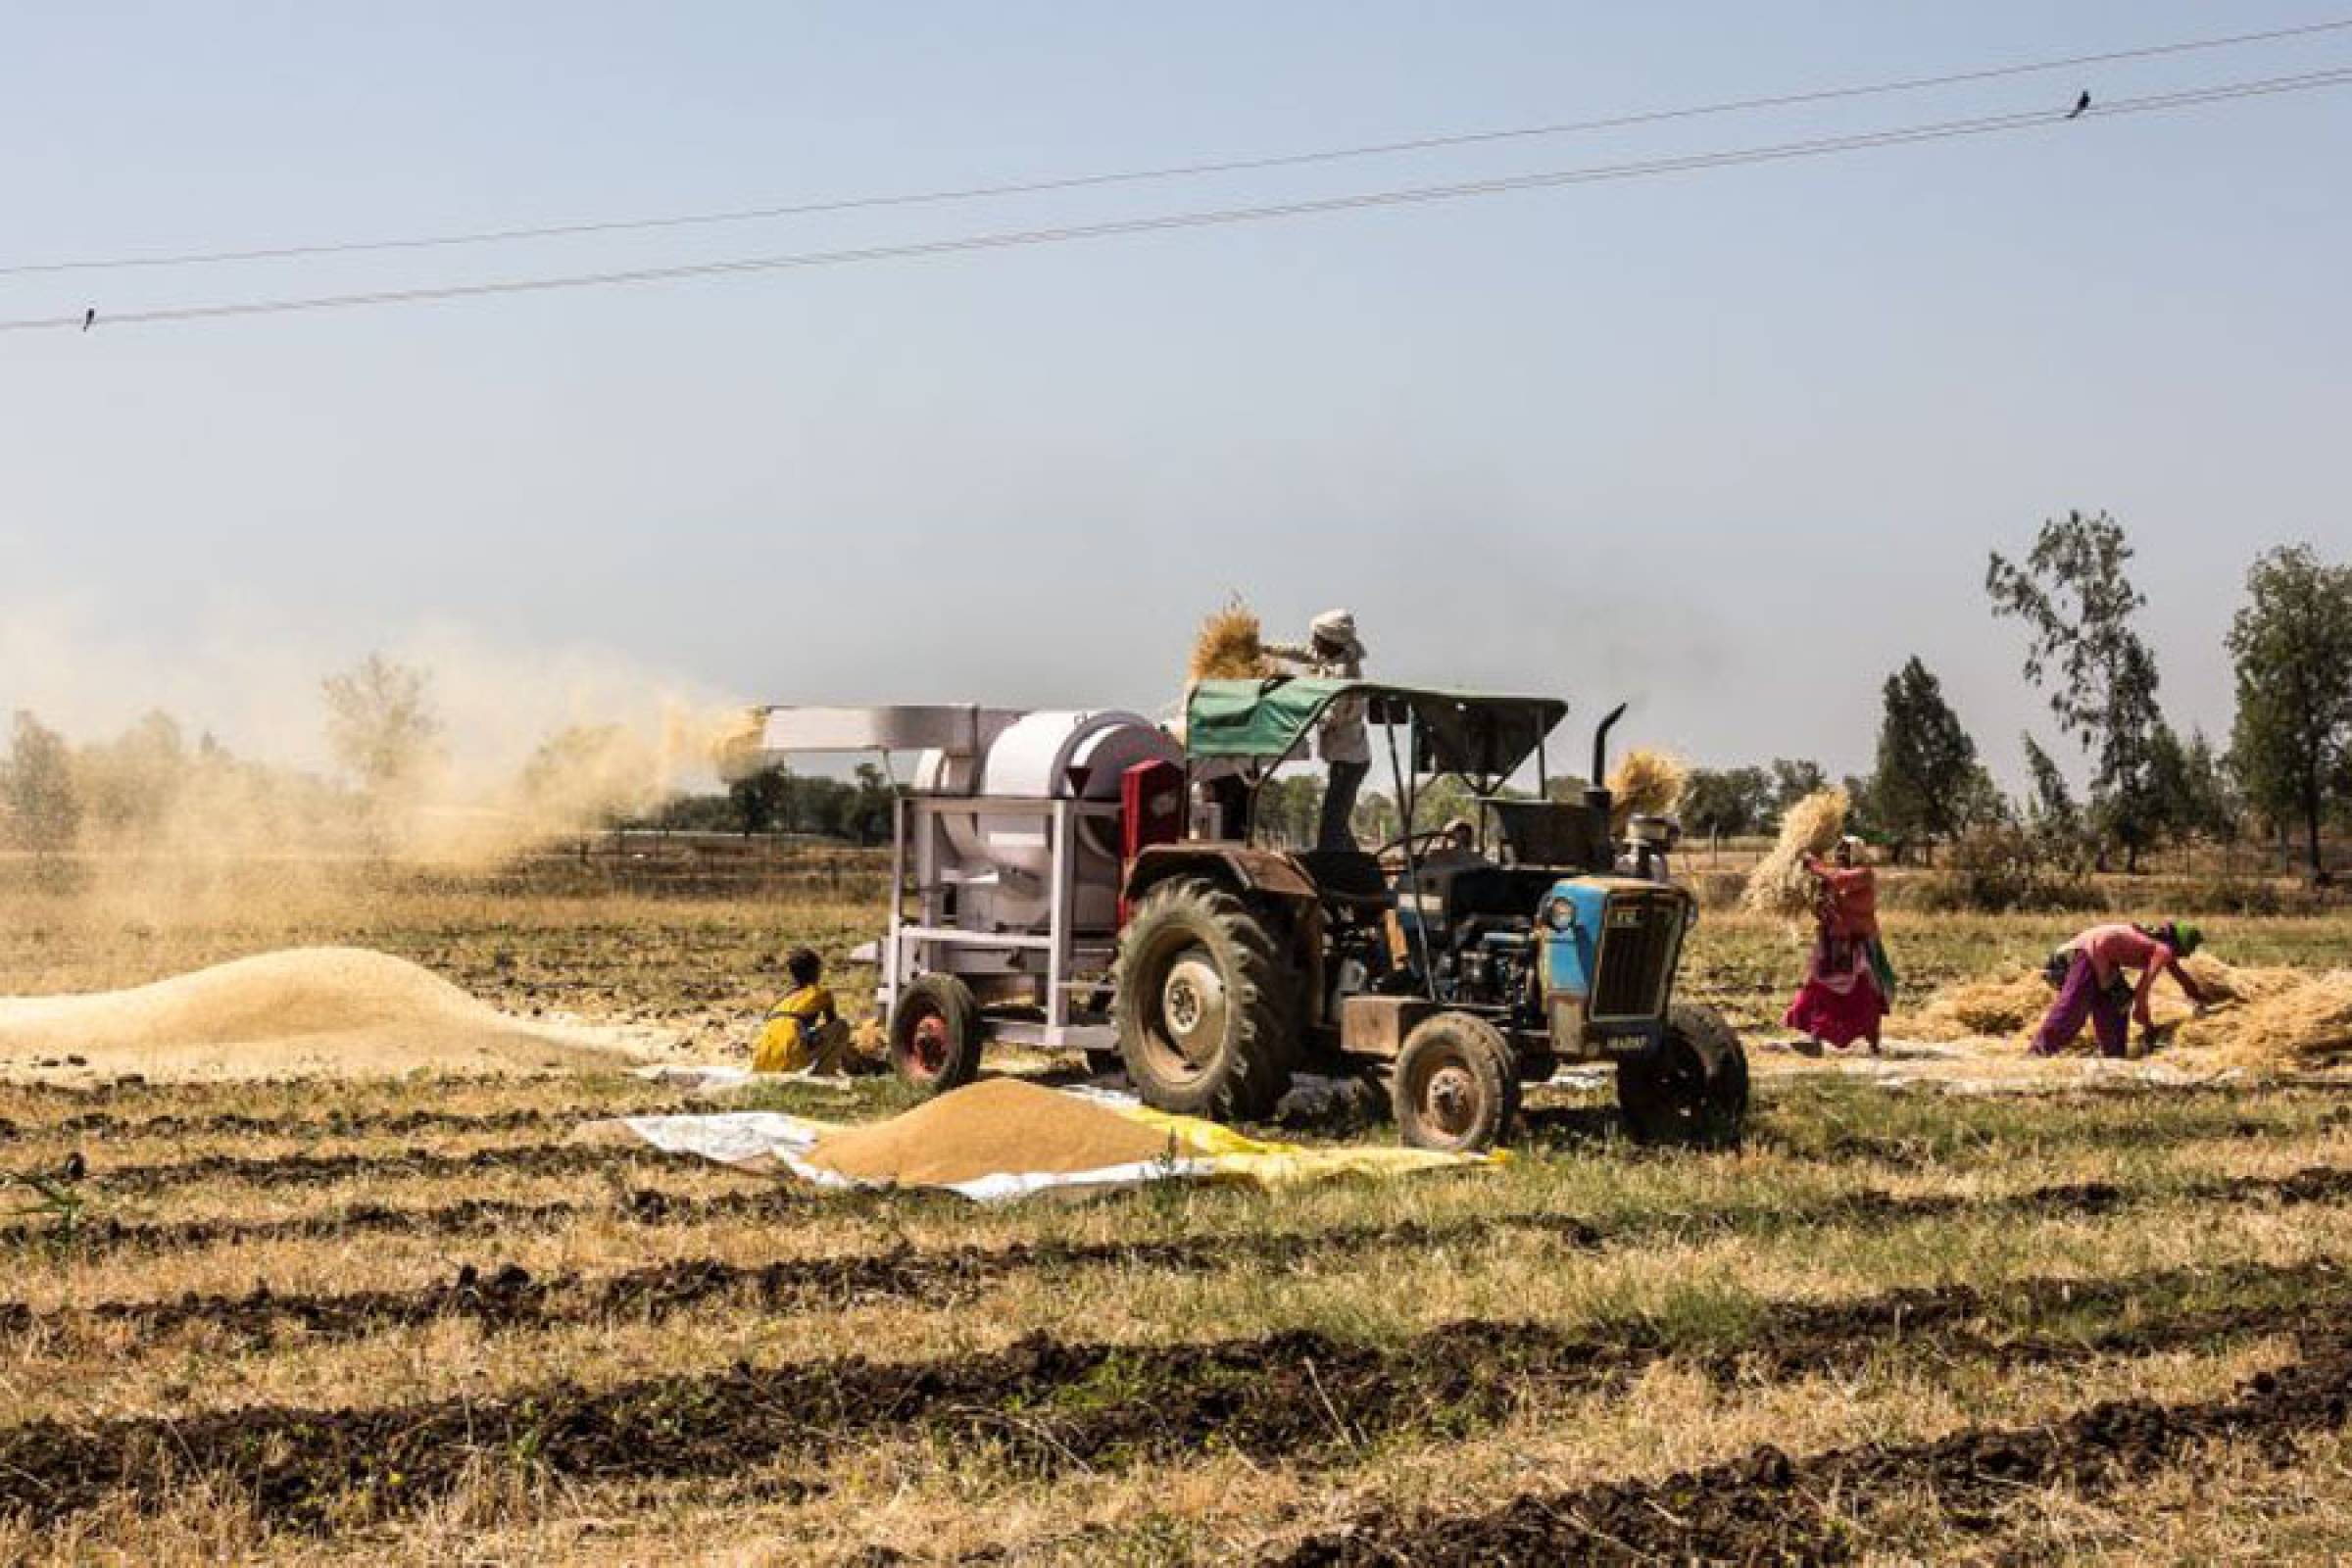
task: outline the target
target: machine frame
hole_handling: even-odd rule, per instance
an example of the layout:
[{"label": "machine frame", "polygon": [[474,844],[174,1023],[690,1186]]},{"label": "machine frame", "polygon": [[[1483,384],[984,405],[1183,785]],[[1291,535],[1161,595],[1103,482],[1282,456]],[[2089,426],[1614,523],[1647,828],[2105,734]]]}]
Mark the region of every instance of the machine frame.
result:
[{"label": "machine frame", "polygon": [[[1041,1048],[1105,1053],[1117,1050],[1116,1033],[1098,1008],[1079,1014],[1070,1006],[1073,994],[1103,991],[1107,981],[1073,979],[1085,948],[1074,926],[1075,860],[1070,838],[1084,817],[1115,821],[1122,810],[1118,803],[901,793],[894,802],[891,882],[893,897],[879,956],[878,1003],[885,1017],[894,1016],[908,983],[926,973],[948,973],[963,977],[996,971],[938,960],[950,953],[1013,955],[1004,972],[1022,972],[1021,954],[1045,954],[1044,1018],[1035,1020],[983,1011],[980,1016],[987,1038]],[[992,818],[1039,823],[1046,832],[1049,847],[1048,922],[1043,932],[975,931],[945,923],[946,892],[940,839],[949,818]],[[1117,941],[1116,930],[1100,940],[1100,974],[1106,976]]]}]

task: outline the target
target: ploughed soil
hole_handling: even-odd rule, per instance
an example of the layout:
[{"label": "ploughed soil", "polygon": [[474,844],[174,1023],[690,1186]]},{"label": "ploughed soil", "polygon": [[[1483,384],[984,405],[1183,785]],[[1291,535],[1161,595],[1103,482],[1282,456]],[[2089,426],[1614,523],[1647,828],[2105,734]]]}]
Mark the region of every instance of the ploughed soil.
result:
[{"label": "ploughed soil", "polygon": [[[594,1390],[560,1382],[503,1397],[339,1409],[274,1407],[69,1423],[46,1419],[0,1431],[0,1510],[43,1523],[112,1498],[162,1500],[196,1480],[244,1495],[270,1520],[333,1528],[431,1501],[486,1463],[536,1481],[649,1480],[732,1475],[752,1453],[787,1474],[809,1475],[826,1452],[873,1437],[940,1438],[964,1453],[985,1447],[1036,1474],[1118,1467],[1216,1449],[1303,1463],[1341,1457],[1393,1432],[1441,1438],[1489,1426],[1534,1399],[1604,1388],[1671,1355],[1729,1380],[1861,1367],[1927,1335],[1936,1355],[2039,1365],[2284,1333],[2320,1337],[2312,1364],[2352,1370],[2341,1329],[2352,1278],[2326,1262],[2280,1268],[2171,1271],[2117,1280],[2030,1280],[1992,1289],[1928,1287],[1847,1301],[1782,1303],[1728,1329],[1679,1336],[1649,1321],[1568,1331],[1532,1323],[1463,1322],[1384,1347],[1297,1332],[1220,1343],[1129,1347],[1067,1343],[1039,1333],[995,1353],[898,1364],[849,1358],[656,1379]],[[2269,1396],[2230,1421],[2289,1431],[2341,1420],[2341,1381],[2332,1413]],[[528,1278],[466,1277],[452,1288],[484,1299],[532,1298]],[[2099,1311],[2126,1316],[2130,1327],[2072,1332],[2071,1317]],[[2171,1430],[2153,1406],[2113,1422],[2117,1430]],[[2006,1435],[1971,1462],[2010,1466],[2009,1448]],[[1363,1539],[1447,1526],[1378,1522]],[[2190,1416],[2200,1434],[2226,1417]]]},{"label": "ploughed soil", "polygon": [[2169,1404],[2143,1399],[2104,1401],[2045,1426],[2015,1428],[1971,1427],[1927,1443],[1862,1446],[1794,1458],[1769,1446],[1701,1470],[1523,1495],[1494,1512],[1405,1520],[1378,1513],[1268,1558],[1282,1568],[1441,1568],[1500,1563],[1840,1562],[1864,1555],[1871,1517],[1896,1499],[1908,1507],[1925,1492],[1945,1527],[1977,1534],[1999,1529],[2005,1507],[2022,1494],[2061,1485],[2086,1494],[2136,1479],[2213,1440],[2252,1440],[2279,1467],[2296,1462],[2298,1438],[2341,1429],[2352,1412],[2352,1337],[2330,1328],[2307,1340],[2302,1358],[2278,1371],[2258,1374],[2226,1397]]},{"label": "ploughed soil", "polygon": [[[1568,1247],[1596,1248],[1627,1239],[1567,1214],[1475,1216],[1452,1222],[1334,1229],[1301,1236],[1270,1234],[1107,1243],[1024,1243],[1007,1247],[915,1250],[735,1263],[715,1258],[682,1259],[603,1277],[568,1274],[537,1280],[511,1264],[472,1269],[423,1287],[333,1293],[278,1293],[264,1285],[245,1295],[193,1294],[172,1298],[107,1302],[49,1311],[0,1299],[0,1334],[72,1333],[88,1324],[130,1324],[151,1337],[197,1325],[257,1344],[291,1335],[344,1339],[446,1316],[470,1318],[492,1328],[539,1327],[626,1317],[659,1318],[719,1299],[750,1300],[770,1311],[835,1308],[872,1299],[957,1300],[1022,1272],[1106,1265],[1197,1270],[1247,1265],[1282,1269],[1382,1248],[1430,1249],[1509,1233],[1545,1235]],[[487,1233],[581,1216],[593,1205],[559,1200],[536,1202],[474,1200],[420,1211],[360,1206],[333,1214],[253,1223],[205,1220],[141,1226],[86,1222],[80,1234],[51,1232],[57,1248],[196,1246],[221,1241],[370,1232]],[[1947,1217],[1964,1212],[2104,1213],[2157,1196],[2092,1183],[2054,1185],[1992,1200],[1857,1192],[1774,1219],[1785,1223]],[[680,1198],[643,1190],[621,1199],[614,1211],[648,1224],[808,1213],[830,1200],[794,1189]],[[2177,1196],[2204,1201],[2301,1203],[2352,1198],[2352,1168],[2311,1167],[2279,1177],[2233,1177],[2198,1184]]]},{"label": "ploughed soil", "polygon": [[[254,1156],[216,1152],[174,1161],[111,1166],[81,1158],[74,1162],[72,1178],[108,1193],[146,1194],[188,1185],[224,1181],[262,1187],[301,1187],[329,1185],[363,1176],[379,1179],[437,1179],[492,1172],[520,1175],[566,1175],[632,1164],[667,1163],[671,1158],[648,1148],[640,1153],[559,1142],[498,1146],[458,1152],[414,1147],[323,1153],[300,1152]],[[21,1174],[55,1179],[53,1172],[32,1171]]]},{"label": "ploughed soil", "polygon": [[256,1115],[232,1111],[190,1114],[170,1112],[139,1116],[108,1111],[80,1111],[55,1119],[25,1122],[0,1116],[0,1143],[67,1137],[95,1142],[172,1137],[356,1138],[413,1136],[425,1133],[483,1134],[536,1130],[564,1131],[587,1122],[621,1115],[674,1114],[700,1108],[686,1102],[664,1102],[636,1109],[553,1110],[529,1106],[494,1111],[469,1112],[416,1109],[301,1115]]},{"label": "ploughed soil", "polygon": [[630,1189],[612,1200],[464,1200],[445,1204],[405,1208],[368,1201],[333,1210],[270,1220],[240,1220],[232,1217],[157,1221],[126,1220],[110,1214],[90,1214],[0,1227],[0,1249],[38,1250],[86,1256],[118,1251],[155,1251],[245,1243],[376,1234],[453,1236],[503,1232],[525,1226],[563,1223],[602,1212],[644,1225],[686,1225],[734,1219],[794,1219],[821,1206],[832,1213],[858,1202],[862,1195],[818,1193],[798,1189],[768,1188],[709,1196],[678,1195],[656,1189]]}]

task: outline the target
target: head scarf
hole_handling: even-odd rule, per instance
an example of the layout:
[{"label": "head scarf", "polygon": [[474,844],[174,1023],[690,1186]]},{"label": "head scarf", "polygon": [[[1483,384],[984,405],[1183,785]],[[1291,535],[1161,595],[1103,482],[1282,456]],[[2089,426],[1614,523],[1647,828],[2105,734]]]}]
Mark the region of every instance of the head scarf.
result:
[{"label": "head scarf", "polygon": [[1360,660],[1365,656],[1351,612],[1346,609],[1333,609],[1314,616],[1309,624],[1310,636],[1316,640],[1337,646],[1350,657]]}]

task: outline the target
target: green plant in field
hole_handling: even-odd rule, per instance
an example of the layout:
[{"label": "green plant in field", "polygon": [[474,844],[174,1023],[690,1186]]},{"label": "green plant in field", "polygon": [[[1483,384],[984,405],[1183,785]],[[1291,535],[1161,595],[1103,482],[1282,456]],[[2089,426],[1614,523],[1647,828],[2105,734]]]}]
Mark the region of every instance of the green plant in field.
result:
[{"label": "green plant in field", "polygon": [[4,1177],[4,1184],[28,1190],[35,1200],[24,1206],[4,1211],[9,1218],[46,1219],[50,1222],[49,1233],[57,1239],[70,1240],[78,1232],[88,1205],[88,1200],[72,1176],[48,1176],[37,1173],[14,1173]]}]

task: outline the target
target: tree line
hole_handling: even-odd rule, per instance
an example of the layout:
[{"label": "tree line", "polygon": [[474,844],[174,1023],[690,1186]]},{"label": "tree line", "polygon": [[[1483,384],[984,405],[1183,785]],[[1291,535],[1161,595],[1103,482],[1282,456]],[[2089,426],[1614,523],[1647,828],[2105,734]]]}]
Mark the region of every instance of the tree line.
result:
[{"label": "tree line", "polygon": [[858,763],[850,780],[799,774],[779,765],[733,779],[723,794],[678,795],[619,825],[676,830],[807,834],[834,838],[868,846],[886,841],[891,831],[895,790],[885,770],[872,761]]},{"label": "tree line", "polygon": [[[1911,657],[1884,682],[1873,770],[1844,780],[1860,833],[1901,854],[1927,855],[1973,832],[2017,834],[2034,852],[2072,864],[2137,870],[2144,855],[2163,845],[2233,843],[2262,834],[2325,877],[2325,832],[2352,815],[2352,566],[2327,562],[2309,544],[2275,547],[2252,563],[2226,642],[2235,682],[2236,713],[2225,747],[2194,728],[2184,737],[2162,711],[2158,662],[2137,622],[2146,601],[2130,576],[2133,551],[2121,524],[2104,513],[2047,519],[2022,561],[1991,553],[1984,582],[1993,617],[2025,628],[2024,679],[2045,697],[2062,747],[2072,745],[2085,763],[2088,790],[2080,798],[2052,748],[2031,731],[2020,737],[2028,783],[2020,798],[2006,796],[1984,765],[1977,743],[1921,659]],[[1684,822],[1694,832],[1728,836],[1771,832],[1786,807],[1829,781],[1816,762],[1778,759],[1767,765],[1694,771],[1685,798]]]},{"label": "tree line", "polygon": [[[2121,524],[2104,513],[2048,518],[2021,561],[1991,553],[1984,585],[1992,616],[2026,630],[2022,676],[2046,699],[2056,736],[2020,735],[2027,785],[2014,797],[1999,786],[1938,678],[1918,656],[1908,658],[1883,681],[1873,766],[1838,780],[1813,759],[1777,758],[1758,764],[1693,769],[1679,812],[1687,832],[1725,839],[1772,834],[1789,806],[1836,782],[1850,796],[1853,830],[1901,858],[1933,862],[1940,848],[1957,845],[2064,869],[2135,869],[2158,847],[2268,840],[2324,877],[2327,829],[2352,818],[2352,566],[2327,562],[2309,545],[2278,546],[2253,562],[2226,642],[2236,688],[2236,715],[2225,745],[2192,727],[2184,736],[2162,711],[2158,663],[2137,623],[2146,600],[2131,579],[2133,551]],[[1312,842],[1322,780],[1302,771],[1270,779],[1259,795],[1257,825],[1285,843]],[[1417,829],[1476,812],[1464,787],[1441,779],[1417,803]],[[1396,803],[1367,790],[1355,814],[1358,840],[1385,844],[1399,832]],[[2059,756],[2077,751],[2088,785],[2079,793]],[[1566,778],[1554,784],[1560,798],[1578,798],[1586,781]]]},{"label": "tree line", "polygon": [[[640,727],[575,723],[552,731],[511,774],[485,777],[456,768],[430,671],[372,654],[318,683],[320,734],[334,765],[331,775],[237,757],[208,732],[190,742],[177,719],[159,711],[147,713],[115,738],[74,743],[30,712],[17,712],[0,757],[0,845],[51,857],[81,849],[120,852],[209,848],[266,854],[297,850],[390,855],[445,849],[467,833],[471,842],[517,848],[562,833],[633,823],[699,826],[706,803],[672,796],[664,746]],[[870,841],[888,828],[888,790],[863,777],[855,786],[824,780],[759,779],[715,800],[717,825],[755,830],[790,826]]]}]

